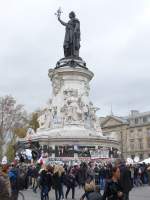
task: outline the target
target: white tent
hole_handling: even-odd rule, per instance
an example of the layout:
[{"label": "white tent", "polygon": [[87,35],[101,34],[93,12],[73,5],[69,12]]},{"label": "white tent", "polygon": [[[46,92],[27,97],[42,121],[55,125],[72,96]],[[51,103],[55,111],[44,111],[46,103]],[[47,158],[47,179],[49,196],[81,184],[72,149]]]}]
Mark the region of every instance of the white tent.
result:
[{"label": "white tent", "polygon": [[150,158],[148,158],[144,160],[139,163],[143,163],[150,164]]},{"label": "white tent", "polygon": [[134,162],[133,159],[129,158],[127,158],[126,163],[126,164],[130,165],[131,163],[131,166]]}]

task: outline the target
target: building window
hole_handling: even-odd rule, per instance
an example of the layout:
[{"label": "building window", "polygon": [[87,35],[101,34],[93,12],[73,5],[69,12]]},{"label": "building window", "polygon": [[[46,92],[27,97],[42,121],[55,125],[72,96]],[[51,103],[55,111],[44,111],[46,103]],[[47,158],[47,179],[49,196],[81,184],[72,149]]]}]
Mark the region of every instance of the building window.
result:
[{"label": "building window", "polygon": [[130,138],[134,138],[134,131],[132,130],[131,129],[129,134]]},{"label": "building window", "polygon": [[131,155],[131,158],[134,159],[135,157],[135,155]]},{"label": "building window", "polygon": [[134,119],[130,119],[130,124],[133,125],[135,124],[135,120]]},{"label": "building window", "polygon": [[143,154],[140,154],[139,156],[140,160],[143,160]]},{"label": "building window", "polygon": [[132,133],[130,133],[130,138],[134,138],[134,134]]},{"label": "building window", "polygon": [[141,128],[137,130],[137,137],[140,138],[142,137],[142,129]]},{"label": "building window", "polygon": [[150,137],[150,128],[147,128],[147,136]]},{"label": "building window", "polygon": [[143,149],[143,140],[144,139],[140,138],[138,140],[138,145],[139,149]]},{"label": "building window", "polygon": [[130,140],[130,150],[133,151],[134,149],[134,140]]},{"label": "building window", "polygon": [[148,122],[148,118],[146,117],[147,116],[143,117],[143,123],[144,123]]},{"label": "building window", "polygon": [[147,147],[150,148],[150,137],[148,137],[147,140]]},{"label": "building window", "polygon": [[135,118],[135,124],[138,124],[138,120],[139,122],[138,118]]},{"label": "building window", "polygon": [[134,131],[132,130],[130,130],[130,137],[133,138],[134,138]]}]

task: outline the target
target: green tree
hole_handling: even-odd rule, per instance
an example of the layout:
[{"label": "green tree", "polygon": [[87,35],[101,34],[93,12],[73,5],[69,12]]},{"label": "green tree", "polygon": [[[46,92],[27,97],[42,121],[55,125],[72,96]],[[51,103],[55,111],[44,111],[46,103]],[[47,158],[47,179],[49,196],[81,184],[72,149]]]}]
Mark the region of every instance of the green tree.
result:
[{"label": "green tree", "polygon": [[13,131],[17,137],[18,136],[20,138],[24,138],[26,136],[27,130],[28,129],[22,127],[20,128],[15,128]]},{"label": "green tree", "polygon": [[32,115],[31,119],[29,123],[30,128],[32,128],[36,133],[36,131],[39,127],[38,117],[38,113],[37,112],[33,112],[35,113],[32,113]]},{"label": "green tree", "polygon": [[7,148],[6,155],[9,162],[12,162],[13,161],[15,156],[15,152],[14,145],[11,143],[10,142],[7,146]]},{"label": "green tree", "polygon": [[14,129],[24,127],[27,122],[27,114],[24,109],[22,104],[17,104],[15,98],[10,95],[8,95],[6,96],[0,97],[0,148],[1,156],[5,155],[7,149],[7,145],[9,145],[9,143],[13,143],[14,144],[16,137],[15,132],[14,134]]}]

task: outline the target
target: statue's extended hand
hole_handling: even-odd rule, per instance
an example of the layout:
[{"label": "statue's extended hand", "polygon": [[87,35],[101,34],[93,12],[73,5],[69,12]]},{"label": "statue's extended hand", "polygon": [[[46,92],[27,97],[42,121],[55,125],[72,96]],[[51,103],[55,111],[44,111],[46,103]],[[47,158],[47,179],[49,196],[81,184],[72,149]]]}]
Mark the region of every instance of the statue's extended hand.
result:
[{"label": "statue's extended hand", "polygon": [[62,12],[60,7],[55,14],[56,16],[57,14],[57,18],[60,19],[60,16]]}]

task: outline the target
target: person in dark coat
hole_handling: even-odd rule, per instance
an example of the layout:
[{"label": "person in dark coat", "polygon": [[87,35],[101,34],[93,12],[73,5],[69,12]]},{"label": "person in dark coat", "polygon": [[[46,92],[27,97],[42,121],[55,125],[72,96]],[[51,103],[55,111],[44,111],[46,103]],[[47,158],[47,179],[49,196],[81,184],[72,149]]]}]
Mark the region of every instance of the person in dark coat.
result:
[{"label": "person in dark coat", "polygon": [[83,188],[85,184],[86,179],[87,181],[87,175],[88,177],[87,172],[87,164],[85,163],[81,163],[79,171],[78,170],[79,175],[78,176],[80,177],[79,182],[80,180],[80,186],[81,184]]},{"label": "person in dark coat", "polygon": [[91,192],[92,194],[95,190],[95,182],[92,176],[90,177],[88,177],[85,183],[84,190],[85,191],[80,200],[81,200],[85,199],[86,196],[86,199],[89,199],[88,197]]},{"label": "person in dark coat", "polygon": [[94,170],[95,176],[95,181],[96,185],[99,185],[99,170],[100,170],[98,166],[97,165],[96,163]]},{"label": "person in dark coat", "polygon": [[41,195],[41,200],[49,200],[49,191],[51,190],[52,182],[52,176],[50,171],[46,168],[47,169],[43,169],[40,174],[40,179]]},{"label": "person in dark coat", "polygon": [[125,166],[123,163],[120,168],[121,174],[120,179],[120,183],[123,190],[124,196],[124,200],[129,200],[129,192],[130,192],[132,188],[132,184],[131,173],[129,166]]},{"label": "person in dark coat", "polygon": [[77,182],[75,177],[75,173],[74,175],[72,170],[69,170],[71,171],[67,174],[65,179],[67,179],[65,181],[67,188],[65,196],[66,200],[70,191],[71,188],[72,190],[72,199],[76,198],[75,197],[75,188],[77,185],[76,186]]},{"label": "person in dark coat", "polygon": [[14,165],[12,165],[8,173],[9,179],[10,179],[11,191],[11,200],[16,200],[18,199],[19,189],[20,186],[18,181],[19,175],[20,171],[19,173],[19,168],[18,168]]},{"label": "person in dark coat", "polygon": [[63,184],[64,173],[65,171],[63,167],[61,166],[56,165],[54,168],[53,176],[52,181],[53,179],[53,187],[55,191],[55,196],[56,200],[60,200],[62,196],[62,199],[64,199]]},{"label": "person in dark coat", "polygon": [[27,170],[28,184],[30,187],[32,184],[32,166],[29,166]]},{"label": "person in dark coat", "polygon": [[150,165],[148,165],[147,168],[148,181],[148,185],[150,185]]},{"label": "person in dark coat", "polygon": [[123,191],[121,186],[119,182],[120,176],[120,171],[119,167],[113,167],[112,170],[112,178],[108,181],[107,182],[105,187],[104,192],[102,199],[103,200],[123,200]]},{"label": "person in dark coat", "polygon": [[34,167],[32,171],[32,177],[33,183],[32,188],[33,186],[33,192],[35,192],[35,194],[38,187],[38,178],[39,174],[38,171],[38,167]]},{"label": "person in dark coat", "polygon": [[101,189],[104,189],[105,185],[106,173],[106,168],[105,170],[104,166],[102,166],[99,171],[99,181]]}]

